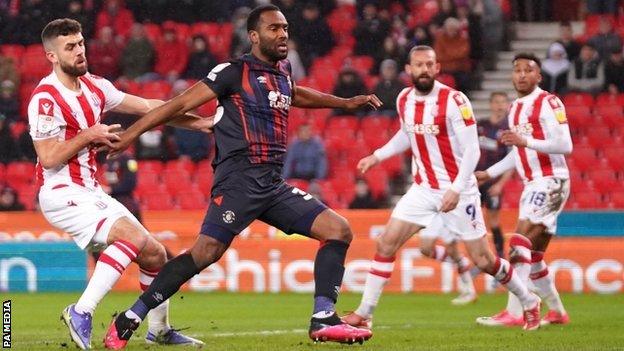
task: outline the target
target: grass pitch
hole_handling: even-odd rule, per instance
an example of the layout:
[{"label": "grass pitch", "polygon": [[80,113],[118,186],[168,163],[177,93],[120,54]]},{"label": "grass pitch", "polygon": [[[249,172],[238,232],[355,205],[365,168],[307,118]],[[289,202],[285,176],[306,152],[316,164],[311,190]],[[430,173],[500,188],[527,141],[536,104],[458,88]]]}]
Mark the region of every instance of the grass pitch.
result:
[{"label": "grass pitch", "polygon": [[[563,300],[571,316],[571,323],[566,326],[549,326],[534,332],[525,332],[518,328],[489,328],[476,325],[475,317],[497,313],[505,304],[506,294],[482,295],[476,304],[457,308],[450,304],[451,295],[404,294],[384,294],[374,321],[374,337],[363,345],[315,344],[308,339],[307,330],[312,301],[311,294],[249,294],[227,293],[185,293],[174,295],[171,306],[171,322],[176,328],[191,327],[183,332],[206,341],[205,350],[444,350],[624,350],[624,295],[564,295]],[[77,300],[78,294],[10,294],[2,293],[2,300],[12,299],[12,347],[18,350],[76,349],[59,317],[64,307]],[[99,307],[94,318],[93,345],[95,349],[103,349],[102,339],[113,312],[128,307],[138,295],[137,293],[112,293],[107,296]],[[165,350],[171,347],[147,345],[143,339],[148,323],[144,323],[128,345],[128,350]],[[338,306],[339,311],[353,310],[357,305],[361,295],[343,294]]]}]

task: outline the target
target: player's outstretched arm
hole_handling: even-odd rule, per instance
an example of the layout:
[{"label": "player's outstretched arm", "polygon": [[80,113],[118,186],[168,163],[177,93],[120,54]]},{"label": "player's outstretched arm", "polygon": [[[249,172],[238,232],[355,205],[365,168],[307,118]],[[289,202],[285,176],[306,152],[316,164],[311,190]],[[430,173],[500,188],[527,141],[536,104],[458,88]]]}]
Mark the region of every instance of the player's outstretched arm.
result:
[{"label": "player's outstretched arm", "polygon": [[353,110],[367,106],[377,109],[383,104],[375,94],[366,95],[360,95],[349,98],[342,98],[329,94],[323,93],[308,87],[295,86],[294,91],[293,106],[305,108],[338,108],[342,109]]},{"label": "player's outstretched arm", "polygon": [[96,124],[91,127],[78,133],[76,137],[63,141],[55,137],[51,138],[34,141],[34,147],[40,162],[43,168],[49,169],[58,167],[74,156],[81,150],[90,145],[105,145],[109,147],[113,146],[112,142],[120,140],[120,137],[114,132],[121,127],[119,124],[110,125],[100,124]]},{"label": "player's outstretched arm", "polygon": [[122,134],[120,140],[113,144],[109,153],[110,158],[116,156],[128,147],[136,138],[146,131],[160,125],[165,124],[176,118],[185,114],[203,104],[217,97],[215,92],[202,82],[198,82],[181,94],[168,101],[164,104],[150,111],[144,116],[138,120]]},{"label": "player's outstretched arm", "polygon": [[509,152],[503,159],[491,166],[485,171],[479,171],[475,174],[480,182],[489,180],[489,179],[498,177],[506,172],[513,170],[515,167],[515,160],[513,152]]},{"label": "player's outstretched arm", "polygon": [[[162,105],[166,102],[165,101],[154,99],[147,99],[130,94],[126,94],[122,103],[113,109],[116,112],[124,113],[134,115],[143,116],[153,109]],[[182,116],[177,117],[166,124],[176,127],[201,131],[209,133],[212,132],[213,121],[213,117],[205,118],[192,113],[187,113]]]}]

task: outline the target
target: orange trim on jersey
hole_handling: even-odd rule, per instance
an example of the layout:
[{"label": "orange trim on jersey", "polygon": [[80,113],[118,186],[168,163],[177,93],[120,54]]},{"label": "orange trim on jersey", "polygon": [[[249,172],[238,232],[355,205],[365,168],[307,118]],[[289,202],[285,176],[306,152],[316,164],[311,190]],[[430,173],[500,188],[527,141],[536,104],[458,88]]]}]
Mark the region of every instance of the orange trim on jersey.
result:
[{"label": "orange trim on jersey", "polygon": [[[77,120],[73,117],[71,108],[63,98],[57,89],[53,85],[46,84],[40,85],[33,91],[32,97],[38,93],[43,92],[50,94],[60,108],[64,119],[67,125],[65,136],[65,140],[69,140],[77,135],[80,129],[80,127]],[[72,182],[85,187],[80,170],[80,164],[78,160],[78,155],[76,154],[68,160],[69,171]]]},{"label": "orange trim on jersey", "polygon": [[[544,140],[545,136],[539,118],[543,102],[543,101],[549,94],[544,92],[538,96],[534,103],[532,114],[529,118],[529,122],[533,126],[532,138],[540,140]],[[550,155],[536,151],[542,172],[542,176],[553,176],[553,171]]]},{"label": "orange trim on jersey", "polygon": [[451,91],[448,89],[440,89],[437,102],[438,106],[438,113],[434,120],[434,124],[439,125],[439,132],[437,139],[438,144],[443,160],[444,166],[452,183],[456,179],[458,172],[458,166],[452,150],[447,128],[447,110],[448,98]]},{"label": "orange trim on jersey", "polygon": [[[426,143],[425,136],[421,134],[414,133],[414,135],[419,152],[419,155],[425,169],[426,176],[431,188],[435,189],[439,189],[439,184],[432,166],[431,159],[430,161],[428,150]],[[418,101],[415,103],[415,107],[414,124],[416,125],[423,124],[425,104],[423,101]]]},{"label": "orange trim on jersey", "polygon": [[[517,147],[518,154],[527,180],[532,181],[532,171],[528,162],[525,147]],[[514,113],[514,118],[513,125],[518,127],[519,123],[519,117],[523,106],[523,102],[517,102],[516,109]]]}]

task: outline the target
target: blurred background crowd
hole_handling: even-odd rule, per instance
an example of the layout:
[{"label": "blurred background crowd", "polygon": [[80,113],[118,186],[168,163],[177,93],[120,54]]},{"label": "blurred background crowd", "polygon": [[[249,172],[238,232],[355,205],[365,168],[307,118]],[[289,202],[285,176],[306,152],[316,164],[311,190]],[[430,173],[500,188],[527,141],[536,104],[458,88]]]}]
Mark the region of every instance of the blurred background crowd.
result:
[{"label": "blurred background crowd", "polygon": [[[615,100],[621,114],[624,86],[624,61],[622,50],[624,19],[620,2],[616,0],[350,0],[263,0],[202,1],[198,0],[0,0],[0,185],[0,210],[35,209],[37,187],[33,179],[36,158],[27,129],[26,107],[30,94],[40,79],[51,71],[40,42],[40,31],[53,18],[70,17],[82,23],[90,72],[110,79],[120,89],[140,96],[165,100],[178,94],[202,78],[217,64],[248,52],[246,17],[252,7],[269,2],[279,6],[290,23],[289,59],[293,67],[293,78],[297,83],[345,97],[375,92],[385,104],[381,111],[305,111],[291,108],[289,127],[291,139],[283,175],[300,187],[336,208],[375,208],[391,206],[395,194],[402,194],[410,179],[409,157],[395,157],[364,176],[356,175],[355,165],[359,159],[385,143],[398,127],[394,101],[399,91],[411,83],[403,70],[408,50],[415,45],[432,45],[442,66],[440,81],[466,93],[479,88],[483,73],[495,69],[498,52],[509,49],[508,44],[514,33],[510,22],[560,22],[560,38],[549,47],[543,65],[543,88],[561,95],[570,94],[597,101],[601,98]],[[147,209],[204,209],[211,182],[210,158],[213,151],[211,135],[165,127],[144,133],[123,160],[107,162],[102,158],[101,179],[109,191],[122,191],[138,200],[136,206]],[[137,117],[109,113],[104,123],[120,123],[126,127]],[[585,21],[585,32],[574,34],[569,21]],[[216,106],[209,104],[198,109],[200,114],[211,115]]]}]

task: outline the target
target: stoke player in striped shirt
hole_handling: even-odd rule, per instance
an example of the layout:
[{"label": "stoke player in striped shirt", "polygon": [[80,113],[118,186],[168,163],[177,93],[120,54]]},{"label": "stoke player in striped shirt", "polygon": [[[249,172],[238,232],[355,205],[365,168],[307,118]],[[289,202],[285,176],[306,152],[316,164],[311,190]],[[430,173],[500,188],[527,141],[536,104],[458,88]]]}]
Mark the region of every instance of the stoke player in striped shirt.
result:
[{"label": "stoke player in striped shirt", "polygon": [[[82,349],[91,349],[92,316],[97,305],[132,261],[140,266],[140,287],[146,289],[167,260],[165,250],[124,206],[104,192],[95,177],[97,171],[95,157],[98,145],[112,146],[111,142],[120,138],[115,132],[119,125],[106,125],[101,123],[102,114],[110,110],[132,114],[142,115],[164,102],[156,100],[148,100],[119,91],[107,80],[88,73],[84,42],[80,23],[71,19],[56,19],[43,28],[42,37],[46,58],[52,63],[53,71],[41,81],[32,94],[28,108],[30,132],[38,158],[37,177],[40,184],[39,201],[42,213],[53,226],[68,233],[81,249],[105,247],[99,258],[87,287],[77,302],[68,306],[62,313],[62,318],[68,326],[72,340]],[[168,300],[151,313],[147,341],[168,344],[189,344],[202,345],[201,341],[188,337],[171,328],[168,322]],[[212,126],[212,120],[189,115],[176,118],[174,125],[209,132]]]},{"label": "stoke player in striped shirt", "polygon": [[[537,87],[541,80],[540,67],[540,60],[532,54],[517,54],[513,61],[512,81],[519,96],[512,104],[508,117],[509,130],[502,133],[501,142],[512,147],[512,151],[503,159],[484,171],[475,172],[477,177],[481,183],[515,168],[525,184],[520,200],[519,217],[516,230],[510,241],[510,260],[519,276],[527,285],[530,277],[538,293],[547,303],[549,311],[541,320],[541,324],[567,324],[569,319],[543,257],[550,241],[556,232],[557,218],[564,206],[570,191],[569,172],[564,155],[571,153],[573,147],[564,107],[559,98]],[[505,326],[520,325],[522,321],[521,308],[516,298],[510,295],[507,306],[503,311],[491,317],[481,317],[476,320],[480,324],[491,326]]]},{"label": "stoke player in striped shirt", "polygon": [[357,326],[370,326],[373,312],[377,305],[381,294],[393,271],[396,251],[414,234],[431,225],[439,215],[448,229],[463,241],[471,259],[478,268],[489,274],[519,298],[522,303],[526,321],[524,327],[527,331],[539,328],[540,299],[530,292],[507,261],[494,255],[490,249],[485,235],[486,231],[481,210],[480,198],[474,173],[480,154],[477,130],[470,101],[462,94],[435,80],[440,68],[434,50],[427,46],[416,46],[410,52],[406,71],[412,77],[413,86],[402,90],[397,99],[397,107],[401,122],[401,128],[389,142],[369,156],[360,161],[358,168],[363,172],[387,158],[411,149],[414,182],[409,190],[397,204],[383,234],[377,238],[377,250],[367,277],[361,304],[356,310],[342,319],[348,323]]}]

